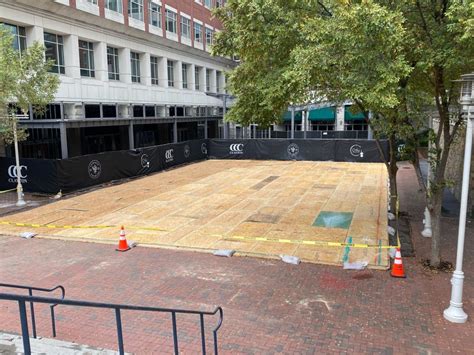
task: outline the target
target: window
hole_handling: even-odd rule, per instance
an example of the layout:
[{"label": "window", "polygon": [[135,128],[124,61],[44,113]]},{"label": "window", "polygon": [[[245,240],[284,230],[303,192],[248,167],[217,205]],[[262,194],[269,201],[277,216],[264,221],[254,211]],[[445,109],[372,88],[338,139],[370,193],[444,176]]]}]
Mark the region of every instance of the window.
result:
[{"label": "window", "polygon": [[195,90],[200,90],[200,71],[199,67],[195,67],[195,74],[194,72],[195,80]]},{"label": "window", "polygon": [[167,64],[168,78],[168,86],[170,87],[174,87],[174,62],[169,60],[168,60]]},{"label": "window", "polygon": [[154,85],[159,85],[158,74],[158,57],[152,56],[150,56],[151,75],[151,84]]},{"label": "window", "polygon": [[205,3],[205,7],[210,8],[211,8],[212,4],[212,0],[205,0],[204,5]]},{"label": "window", "polygon": [[190,39],[191,37],[191,20],[190,20],[187,18],[181,16],[181,36]]},{"label": "window", "polygon": [[139,53],[133,52],[131,52],[131,78],[132,82],[139,83],[141,82],[140,73],[140,57]]},{"label": "window", "polygon": [[13,45],[14,49],[20,51],[20,53],[24,51],[26,48],[26,32],[25,28],[20,26],[3,23],[0,24],[0,25],[4,27],[5,29],[10,31],[13,36]]},{"label": "window", "polygon": [[208,93],[211,89],[210,81],[211,75],[211,70],[207,69],[206,69],[206,90]]},{"label": "window", "polygon": [[111,47],[107,47],[107,51],[108,73],[108,78],[111,80],[120,80],[119,75],[119,64],[118,49],[116,48]]},{"label": "window", "polygon": [[206,37],[206,45],[212,45],[213,41],[213,30],[210,29],[206,27],[205,29]]},{"label": "window", "polygon": [[144,16],[143,15],[143,1],[145,0],[129,0],[128,13],[129,17],[142,21],[143,21]]},{"label": "window", "polygon": [[161,6],[150,1],[149,4],[149,24],[152,26],[156,27],[161,28]]},{"label": "window", "polygon": [[122,13],[122,0],[105,0],[105,8],[110,9],[108,10],[114,11],[120,13]]},{"label": "window", "polygon": [[183,89],[187,89],[188,87],[188,64],[184,64],[183,62],[182,67],[182,83]]},{"label": "window", "polygon": [[79,40],[79,48],[80,70],[81,76],[88,77],[95,77],[94,64],[94,60],[93,43],[85,41]]},{"label": "window", "polygon": [[173,33],[177,33],[177,14],[174,12],[167,9],[166,12],[166,31]]},{"label": "window", "polygon": [[87,0],[88,2],[92,4],[97,5],[97,0]]},{"label": "window", "polygon": [[44,32],[45,57],[47,60],[51,60],[55,63],[50,69],[50,71],[56,73],[60,74],[64,74],[65,72],[64,58],[63,37],[59,35]]},{"label": "window", "polygon": [[198,24],[199,23],[194,23],[194,39],[197,43],[198,42],[202,43],[202,25]]},{"label": "window", "polygon": [[216,6],[217,8],[222,7],[223,7],[224,3],[224,0],[216,0]]}]

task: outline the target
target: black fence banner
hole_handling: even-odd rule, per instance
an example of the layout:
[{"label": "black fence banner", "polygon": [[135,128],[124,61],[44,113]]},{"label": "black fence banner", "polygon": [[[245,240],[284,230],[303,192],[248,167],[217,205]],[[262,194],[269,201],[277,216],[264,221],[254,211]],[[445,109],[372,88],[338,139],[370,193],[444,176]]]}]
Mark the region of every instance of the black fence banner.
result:
[{"label": "black fence banner", "polygon": [[[25,191],[51,193],[56,193],[61,189],[65,192],[72,191],[116,180],[138,176],[145,175],[175,166],[209,158],[226,159],[289,160],[330,161],[353,162],[383,162],[375,141],[343,139],[339,140],[329,139],[312,139],[308,140],[296,139],[236,139],[230,140],[211,139],[207,140],[196,140],[123,151],[117,151],[88,155],[61,160],[20,159],[20,167],[18,172],[13,158],[0,158],[0,189],[14,189],[19,175]],[[381,141],[381,147],[385,155],[388,156],[388,145],[387,141]]]},{"label": "black fence banner", "polygon": [[17,182],[17,178],[20,178],[24,191],[31,192],[57,193],[60,188],[58,184],[56,162],[55,160],[37,159],[20,159],[19,169],[16,168],[15,158],[0,158],[0,190],[7,190],[16,188]]}]

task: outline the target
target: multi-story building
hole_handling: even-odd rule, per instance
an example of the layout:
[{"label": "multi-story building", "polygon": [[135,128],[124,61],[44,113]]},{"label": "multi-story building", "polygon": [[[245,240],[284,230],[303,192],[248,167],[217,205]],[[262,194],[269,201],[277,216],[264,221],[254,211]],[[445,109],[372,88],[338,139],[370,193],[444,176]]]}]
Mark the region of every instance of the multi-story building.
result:
[{"label": "multi-story building", "polygon": [[[216,137],[220,131],[223,103],[219,97],[225,94],[226,87],[225,72],[234,67],[234,62],[228,58],[214,57],[209,54],[215,33],[221,26],[212,16],[211,8],[223,5],[224,0],[0,0],[0,23],[9,28],[15,36],[15,45],[20,51],[37,41],[45,45],[45,57],[56,62],[51,70],[60,77],[60,85],[55,99],[41,116],[32,112],[21,120],[21,125],[28,130],[29,138],[20,144],[20,153],[22,158],[64,158],[105,151],[136,148],[197,138]],[[12,156],[11,148],[7,147],[4,154]]]}]

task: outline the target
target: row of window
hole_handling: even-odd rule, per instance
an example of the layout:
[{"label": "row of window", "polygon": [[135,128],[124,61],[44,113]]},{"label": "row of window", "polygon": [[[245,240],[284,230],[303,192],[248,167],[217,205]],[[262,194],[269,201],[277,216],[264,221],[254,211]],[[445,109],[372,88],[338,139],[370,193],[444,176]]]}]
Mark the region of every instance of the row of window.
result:
[{"label": "row of window", "polygon": [[[184,16],[180,16],[180,27],[181,37],[187,39],[191,40],[192,35],[192,30],[194,30],[194,41],[201,43],[205,40],[207,45],[212,45],[213,41],[214,33],[213,29],[205,27],[203,34],[203,25],[197,22],[193,22],[190,18]],[[148,0],[148,22],[150,26],[161,29],[163,28],[162,23],[162,6],[159,4]],[[128,16],[140,21],[144,21],[144,12],[145,0],[129,0],[128,5]],[[165,9],[165,27],[166,31],[174,34],[178,34],[178,17],[177,13],[169,9]],[[122,0],[106,0],[105,5],[106,8],[112,11],[122,13]],[[217,1],[216,4],[217,7],[223,6],[223,1]],[[206,0],[206,6],[210,8],[211,6],[210,0]],[[98,2],[92,2],[93,0],[89,1],[95,4]]]},{"label": "row of window", "polygon": [[[52,33],[44,32],[45,57],[54,63],[50,70],[55,73],[61,74],[65,74],[64,45],[64,40],[63,36]],[[80,75],[84,77],[95,77],[94,51],[94,44],[90,41],[78,40],[80,67]],[[107,46],[107,54],[108,76],[109,80],[120,81],[119,49],[114,47]],[[4,27],[10,30],[14,37],[14,48],[20,52],[26,49],[26,31],[24,27],[2,23]],[[130,51],[131,77],[132,82],[137,83],[141,83],[141,78],[140,53]],[[152,85],[159,85],[159,58],[155,56],[150,56],[150,73]],[[175,87],[176,83],[175,72],[176,61],[167,60],[168,87]],[[192,89],[189,84],[189,76],[190,64],[182,63],[181,78],[183,89]],[[194,73],[194,86],[195,90],[205,90],[201,85],[200,71],[205,69],[196,66]],[[206,84],[205,91],[211,91],[211,70],[205,68]],[[221,72],[216,71],[216,88],[217,92],[221,92]]]}]

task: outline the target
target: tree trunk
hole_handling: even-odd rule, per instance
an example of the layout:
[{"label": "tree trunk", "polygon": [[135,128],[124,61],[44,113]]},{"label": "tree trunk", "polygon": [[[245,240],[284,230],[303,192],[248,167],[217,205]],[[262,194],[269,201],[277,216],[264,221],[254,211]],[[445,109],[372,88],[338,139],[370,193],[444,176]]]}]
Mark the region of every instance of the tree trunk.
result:
[{"label": "tree trunk", "polygon": [[390,207],[390,211],[395,214],[397,213],[397,206],[398,194],[397,183],[396,179],[398,170],[397,162],[396,149],[397,149],[396,144],[396,140],[394,135],[390,135],[389,140],[389,150],[390,148],[389,156],[390,160],[388,166],[388,170],[390,186],[390,197],[389,201]]},{"label": "tree trunk", "polygon": [[431,202],[432,201],[430,210],[432,227],[431,254],[430,265],[434,267],[439,267],[441,259],[440,251],[441,229],[441,216],[442,202],[443,190],[441,189],[432,194]]}]

